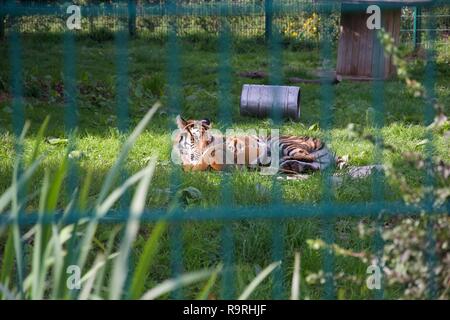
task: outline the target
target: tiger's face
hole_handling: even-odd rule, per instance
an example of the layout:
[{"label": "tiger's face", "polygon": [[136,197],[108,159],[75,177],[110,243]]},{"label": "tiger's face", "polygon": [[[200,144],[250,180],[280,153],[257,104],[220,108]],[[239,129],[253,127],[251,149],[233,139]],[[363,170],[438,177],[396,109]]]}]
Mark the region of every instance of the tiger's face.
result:
[{"label": "tiger's face", "polygon": [[210,144],[212,137],[210,134],[211,124],[208,119],[198,120],[184,120],[179,114],[176,119],[177,125],[179,130],[173,142],[180,158],[184,170],[205,170],[208,168],[208,164],[203,158],[206,148]]}]

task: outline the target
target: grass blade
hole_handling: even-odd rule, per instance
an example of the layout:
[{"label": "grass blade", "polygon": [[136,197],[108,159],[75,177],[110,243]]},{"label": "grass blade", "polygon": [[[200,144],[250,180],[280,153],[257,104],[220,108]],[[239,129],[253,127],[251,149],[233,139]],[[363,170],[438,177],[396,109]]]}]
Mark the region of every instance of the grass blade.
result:
[{"label": "grass blade", "polygon": [[39,151],[39,148],[43,140],[45,132],[46,132],[50,118],[50,116],[47,116],[41,126],[35,138],[35,143],[32,154],[31,161],[35,161],[35,159],[37,159]]},{"label": "grass blade", "polygon": [[122,165],[135,141],[143,131],[157,110],[160,106],[160,103],[156,103],[147,113],[139,123],[125,142],[120,153],[118,158],[113,166],[109,171],[101,189],[100,193],[96,202],[96,210],[94,219],[91,220],[88,226],[84,237],[81,244],[80,255],[78,261],[78,266],[83,269],[92,240],[96,230],[99,218],[106,213],[118,198],[114,200],[115,197],[120,197],[130,185],[130,179],[135,179],[136,183],[140,178],[136,177],[136,174],[127,180],[123,185],[128,183],[124,189],[120,187],[117,189],[105,200],[107,194],[111,188],[114,181],[119,172]]},{"label": "grass blade", "polygon": [[[89,297],[91,293],[97,273],[100,268],[105,264],[106,260],[102,255],[98,255],[95,261],[94,260],[94,265],[92,269],[90,270],[89,275],[86,280],[86,283],[84,284],[82,289],[78,298],[78,300],[87,300]],[[101,265],[99,264],[104,263]]]},{"label": "grass blade", "polygon": [[44,280],[41,276],[42,260],[42,256],[41,252],[43,251],[42,244],[42,224],[39,222],[42,220],[45,210],[46,204],[46,200],[48,196],[49,182],[49,176],[48,171],[45,171],[43,183],[41,190],[40,200],[39,205],[39,213],[38,222],[35,227],[34,244],[32,262],[32,268],[31,272],[33,276],[32,295],[32,299],[41,299],[44,290],[43,285]]},{"label": "grass blade", "polygon": [[80,212],[84,212],[87,208],[89,192],[92,181],[93,168],[92,167],[88,167],[88,168],[85,179],[84,180],[83,185],[80,192],[78,203],[78,207],[80,211]]},{"label": "grass blade", "polygon": [[206,300],[212,288],[215,283],[219,273],[222,271],[223,265],[221,264],[219,264],[215,271],[214,271],[205,285],[202,289],[200,293],[197,295],[196,300]]},{"label": "grass blade", "polygon": [[0,299],[2,295],[4,296],[6,300],[15,300],[15,298],[13,294],[6,288],[8,287],[6,287],[0,283]]},{"label": "grass blade", "polygon": [[[111,232],[106,247],[105,256],[109,256],[113,249],[114,245],[114,241],[118,233],[121,229],[121,226],[116,226]],[[103,267],[105,268],[101,268],[97,277],[95,286],[94,291],[94,295],[96,296],[100,296],[102,288],[102,286],[104,281],[105,271],[107,268],[107,266]]]},{"label": "grass blade", "polygon": [[125,192],[129,188],[143,178],[148,172],[148,167],[135,174],[129,178],[119,187],[114,190],[96,210],[96,219],[103,217],[108,211]]},{"label": "grass blade", "polygon": [[153,158],[148,166],[145,170],[145,172],[135,192],[131,205],[130,216],[129,216],[124,238],[121,244],[119,256],[115,261],[110,291],[110,299],[119,299],[122,294],[123,285],[128,274],[128,259],[132,244],[134,241],[139,228],[140,217],[144,210],[148,191],[151,179],[153,175],[156,165],[156,158]]},{"label": "grass blade", "polygon": [[152,300],[157,298],[165,294],[187,285],[203,280],[209,277],[215,270],[202,270],[204,271],[199,271],[185,274],[175,279],[171,279],[164,281],[160,284],[148,291],[142,296],[141,300]]},{"label": "grass blade", "polygon": [[11,185],[0,197],[0,213],[6,208],[11,201],[14,196],[15,188],[20,189],[33,175],[41,163],[43,158],[44,158],[44,154],[36,160],[21,174],[20,178],[16,180],[15,186]]},{"label": "grass blade", "polygon": [[63,250],[59,233],[56,226],[52,224],[52,235],[53,251],[54,261],[53,272],[53,299],[58,299],[60,290],[60,283],[64,270],[63,266],[64,266],[64,258]]},{"label": "grass blade", "polygon": [[246,300],[253,292],[262,281],[276,268],[281,264],[281,260],[277,262],[273,262],[258,274],[246,288],[243,292],[239,297],[238,300]]},{"label": "grass blade", "polygon": [[115,253],[105,257],[103,254],[98,255],[94,263],[92,268],[84,275],[80,281],[80,285],[81,284],[85,283],[82,290],[79,295],[78,300],[86,300],[90,297],[94,283],[97,278],[97,273],[104,269],[108,261],[117,257],[120,253]]},{"label": "grass blade", "polygon": [[[0,275],[0,284],[1,284],[6,288],[8,287],[9,281],[12,274],[12,271],[14,263],[14,254],[13,233],[11,228],[8,234],[7,240],[5,245],[4,252],[2,259],[2,267]],[[1,299],[2,295],[0,295]]]},{"label": "grass blade", "polygon": [[121,186],[114,190],[96,210],[94,217],[90,221],[84,236],[82,240],[80,254],[78,262],[78,266],[82,269],[86,261],[87,256],[91,246],[98,223],[98,220],[105,215],[108,211],[114,204],[126,191],[130,187],[139,181],[143,176],[147,174],[148,168],[145,168],[132,176],[125,181]]},{"label": "grass blade", "polygon": [[144,130],[147,125],[157,110],[160,106],[160,102],[153,104],[153,106],[147,113],[139,123],[124,143],[120,153],[115,163],[108,173],[103,184],[97,201],[97,205],[103,202],[113,184],[115,179],[119,173],[122,165],[132,147],[139,136]]},{"label": "grass blade", "polygon": [[67,171],[68,165],[68,154],[66,153],[61,164],[52,180],[52,182],[48,193],[48,197],[46,203],[46,212],[49,213],[53,212],[56,208],[61,188],[63,182]]},{"label": "grass blade", "polygon": [[159,221],[155,226],[151,234],[146,243],[142,254],[140,258],[134,273],[132,281],[130,290],[132,299],[137,299],[142,296],[142,294],[144,291],[145,281],[146,275],[157,252],[159,248],[159,241],[162,236],[167,228],[167,221]]},{"label": "grass blade", "polygon": [[301,257],[299,252],[296,252],[295,255],[294,266],[292,282],[291,295],[291,300],[299,300],[300,292],[300,282],[301,276],[300,271]]},{"label": "grass blade", "polygon": [[105,266],[108,261],[113,259],[119,256],[119,251],[115,253],[111,254],[105,258],[105,257],[102,253],[101,255],[103,258],[95,262],[94,263],[92,268],[86,272],[82,278],[81,277],[80,283],[82,284],[87,281],[95,274]]}]

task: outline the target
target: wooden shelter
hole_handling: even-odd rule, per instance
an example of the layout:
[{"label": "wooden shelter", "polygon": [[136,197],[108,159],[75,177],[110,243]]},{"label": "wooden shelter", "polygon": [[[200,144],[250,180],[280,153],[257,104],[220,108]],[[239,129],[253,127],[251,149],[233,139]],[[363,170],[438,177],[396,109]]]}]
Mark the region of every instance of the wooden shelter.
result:
[{"label": "wooden shelter", "polygon": [[386,57],[383,50],[376,38],[376,29],[372,30],[367,27],[367,21],[371,14],[366,12],[369,5],[379,5],[381,12],[381,27],[385,29],[394,39],[397,44],[399,42],[401,18],[401,6],[416,6],[431,3],[431,0],[406,0],[402,1],[396,0],[339,0],[342,4],[341,11],[340,33],[336,71],[336,73],[345,79],[365,80],[378,79],[386,79],[395,72],[395,68],[392,64],[391,57]]}]

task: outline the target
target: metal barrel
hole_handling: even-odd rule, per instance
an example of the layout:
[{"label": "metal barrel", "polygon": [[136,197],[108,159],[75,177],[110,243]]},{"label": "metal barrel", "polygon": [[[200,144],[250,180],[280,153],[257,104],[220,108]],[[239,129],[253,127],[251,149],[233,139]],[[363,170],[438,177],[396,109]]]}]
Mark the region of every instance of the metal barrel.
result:
[{"label": "metal barrel", "polygon": [[244,84],[242,89],[240,105],[240,111],[241,115],[261,117],[269,117],[272,113],[272,108],[280,108],[282,116],[296,120],[300,119],[300,87],[292,86],[280,86],[258,85]]}]

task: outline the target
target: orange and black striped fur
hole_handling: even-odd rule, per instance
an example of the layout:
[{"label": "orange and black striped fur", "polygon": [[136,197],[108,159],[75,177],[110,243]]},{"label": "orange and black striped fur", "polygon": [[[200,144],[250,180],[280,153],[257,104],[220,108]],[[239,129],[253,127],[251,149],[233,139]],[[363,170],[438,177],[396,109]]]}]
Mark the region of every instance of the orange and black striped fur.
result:
[{"label": "orange and black striped fur", "polygon": [[222,170],[229,166],[243,166],[251,168],[260,168],[274,165],[270,150],[276,150],[279,154],[277,166],[278,172],[291,173],[301,173],[322,170],[335,162],[335,158],[327,147],[319,139],[303,136],[262,137],[255,135],[241,135],[226,136],[214,131],[209,120],[185,120],[178,116],[177,123],[179,131],[174,138],[174,149],[178,155],[185,170],[206,170],[210,168],[214,170]]}]

